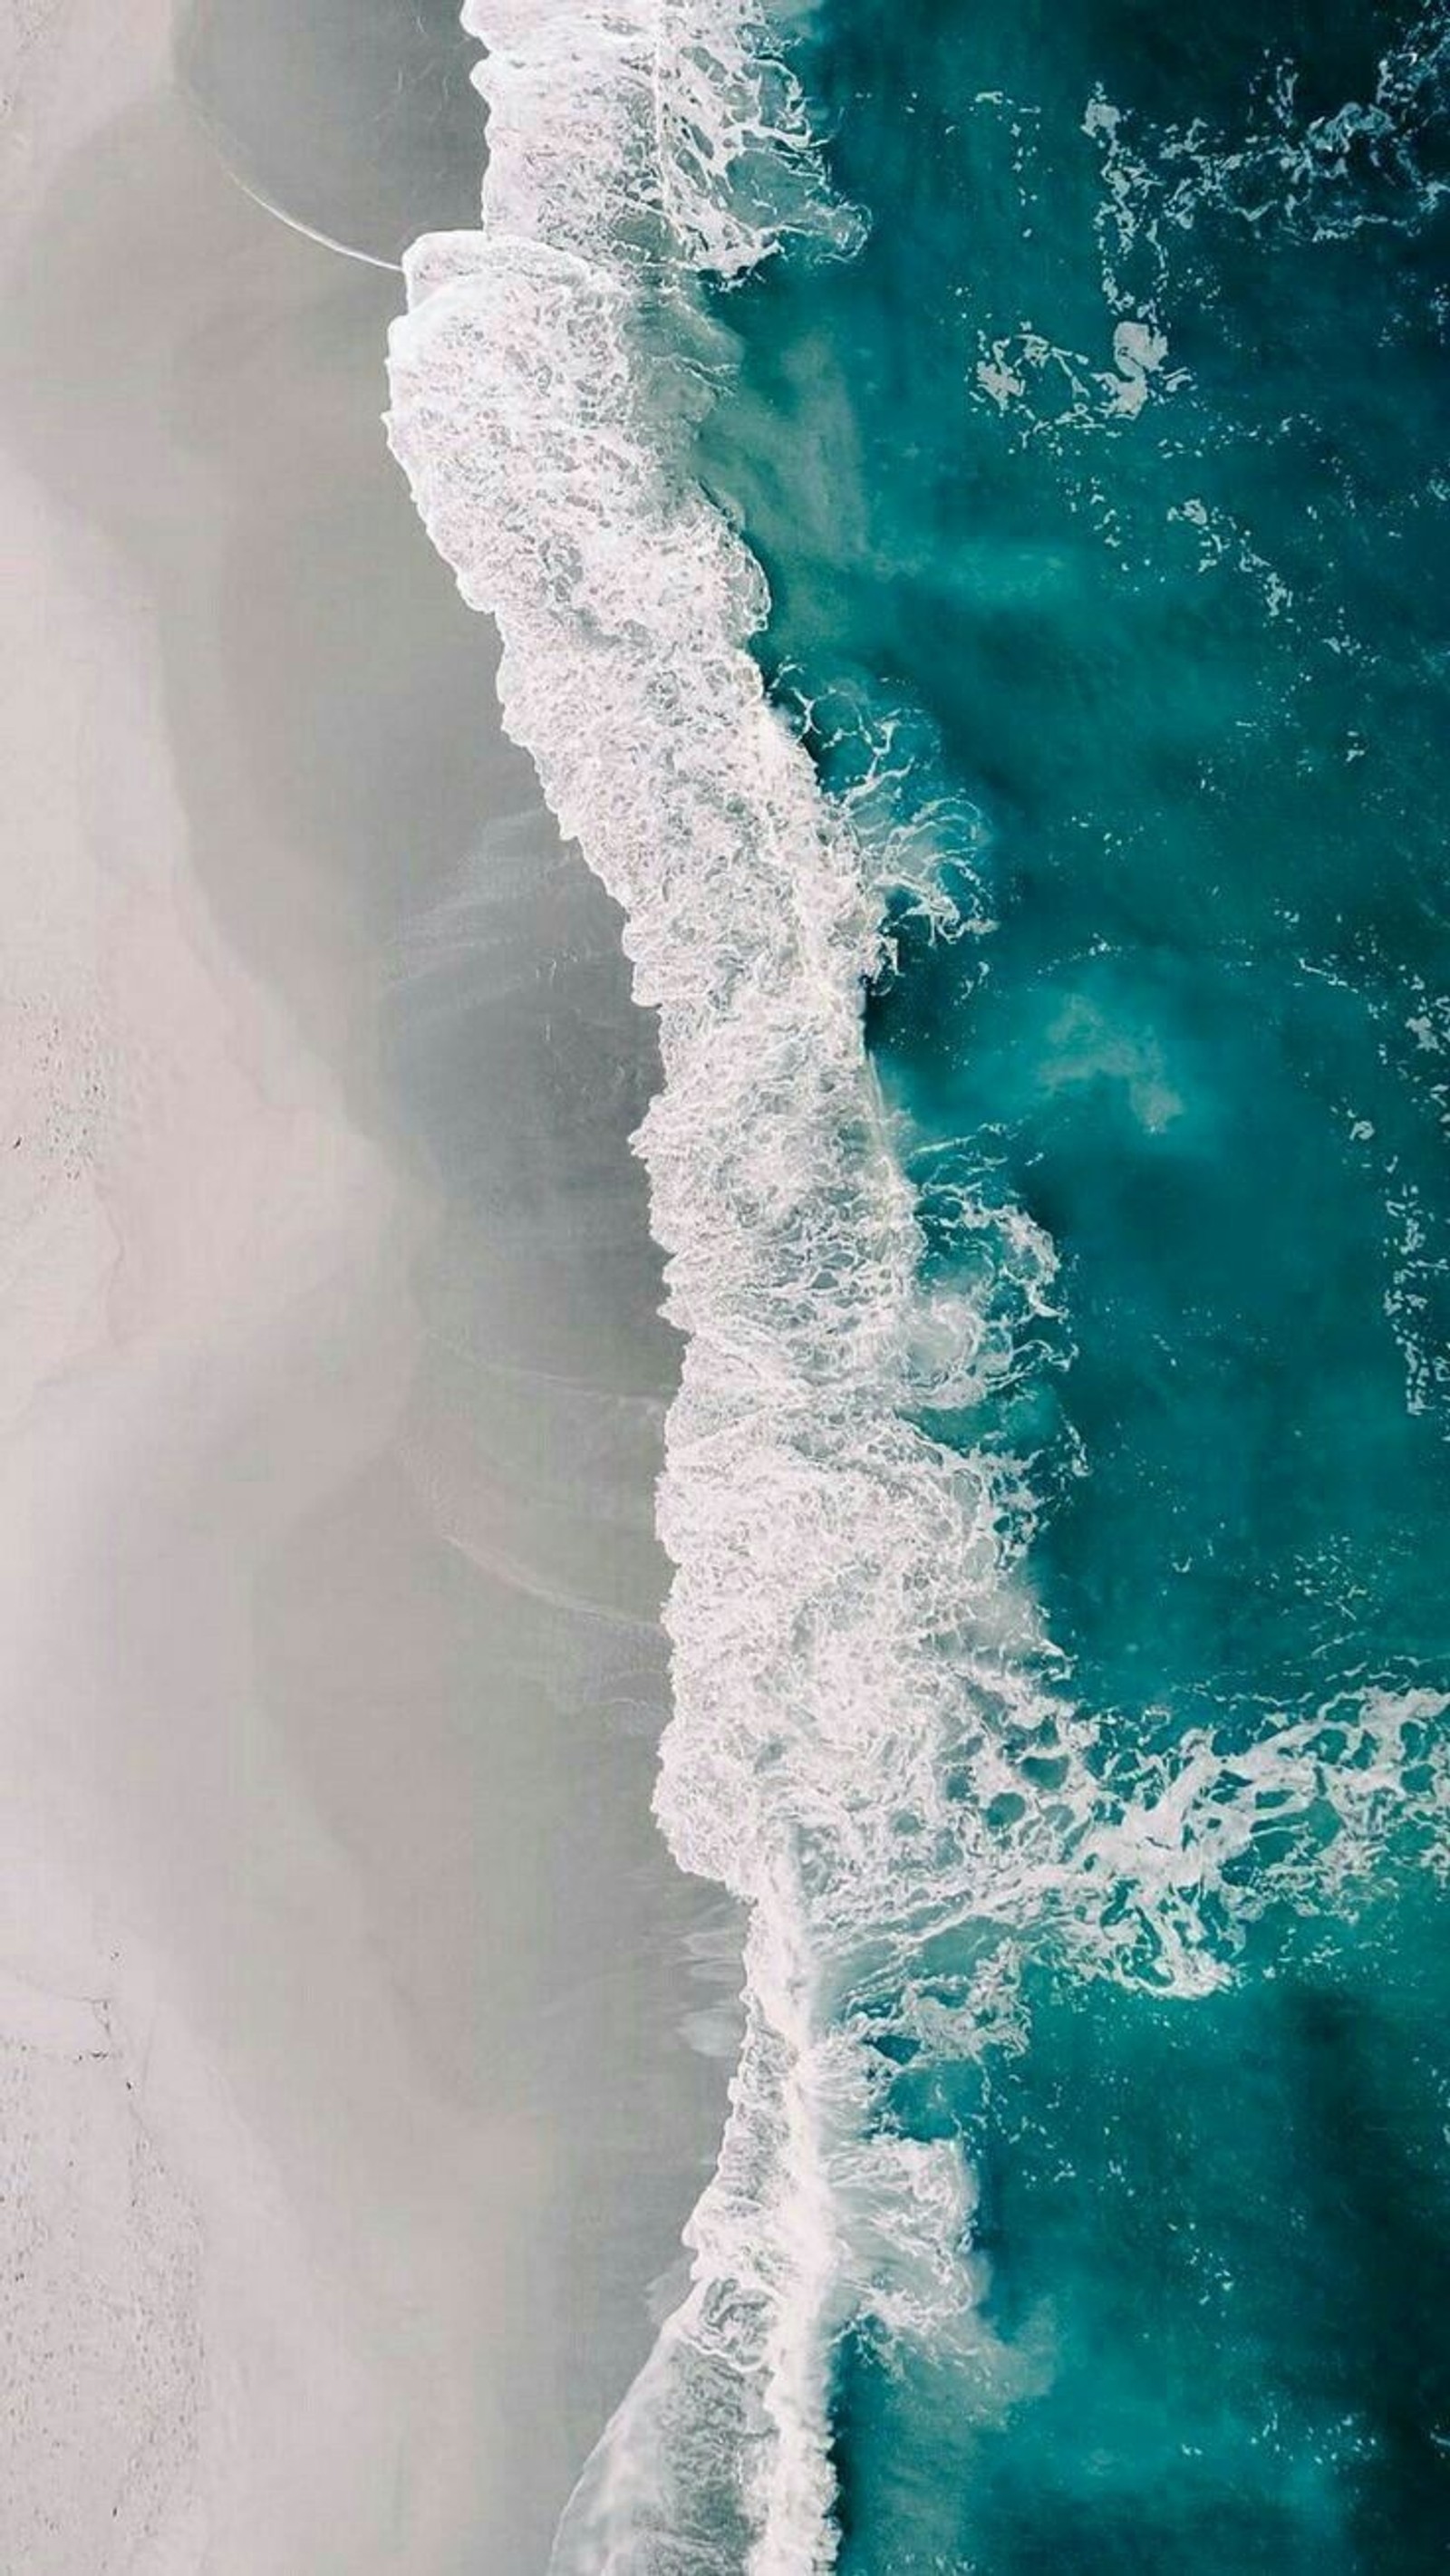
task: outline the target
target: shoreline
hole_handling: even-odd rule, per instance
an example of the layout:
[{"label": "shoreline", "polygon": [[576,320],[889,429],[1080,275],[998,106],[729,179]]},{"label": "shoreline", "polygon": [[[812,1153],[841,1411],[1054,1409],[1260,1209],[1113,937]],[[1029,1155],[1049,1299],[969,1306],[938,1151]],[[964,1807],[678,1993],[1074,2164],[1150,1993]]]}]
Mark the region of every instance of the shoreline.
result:
[{"label": "shoreline", "polygon": [[[39,2530],[61,2515],[56,2576],[98,2565],[117,2369],[142,2380],[130,2433],[155,2470],[132,2510],[147,2570],[317,2571],[542,2562],[574,2476],[653,2338],[645,2285],[669,2260],[719,2137],[725,2074],[680,2038],[722,1909],[678,1874],[648,1814],[664,1688],[649,1487],[673,1359],[627,1136],[653,1075],[609,908],[542,818],[528,765],[496,738],[490,643],[434,561],[382,441],[382,333],[394,285],[271,222],[231,184],[174,97],[155,0],[122,36],[85,0],[25,56],[11,122],[22,176],[7,185],[3,475],[33,573],[10,612],[25,684],[6,731],[34,866],[8,895],[36,1148],[12,1153],[1,1268],[10,1377],[0,1479],[30,1550],[0,1572],[13,1650],[3,1740],[12,1843],[0,2065],[30,2065],[26,2192],[72,2227],[120,2170],[147,2172],[143,2235],[100,2234],[144,2325],[77,2381],[61,2467],[15,2452]],[[94,2329],[95,2277],[52,2282],[47,2307],[77,2348]],[[156,2440],[192,2418],[191,2466],[167,2469]],[[107,2038],[80,2078],[74,2043],[97,2013]]]}]

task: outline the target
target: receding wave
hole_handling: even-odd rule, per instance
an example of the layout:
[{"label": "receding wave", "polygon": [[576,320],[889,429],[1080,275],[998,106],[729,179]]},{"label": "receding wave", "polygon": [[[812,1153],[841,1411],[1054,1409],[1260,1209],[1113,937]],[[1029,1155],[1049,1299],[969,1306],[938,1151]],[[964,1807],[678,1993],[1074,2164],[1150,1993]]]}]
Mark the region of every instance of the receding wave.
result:
[{"label": "receding wave", "polygon": [[[667,1615],[675,1685],[656,1808],[679,1863],[726,1886],[747,1908],[745,2032],[718,2169],[687,2228],[691,2286],[581,2481],[556,2542],[555,2576],[721,2570],[799,2576],[834,2559],[828,2406],[831,2347],[864,2314],[889,2334],[950,2336],[971,2310],[971,2180],[954,2145],[907,2140],[883,2121],[882,2011],[918,2040],[962,2046],[1007,2003],[997,1935],[1039,1933],[1099,1972],[1194,1991],[1224,1975],[1246,1899],[1233,1861],[1261,1840],[1269,1882],[1291,1897],[1352,1874],[1394,1811],[1435,1812],[1434,1695],[1416,1691],[1268,1722],[1251,1745],[1196,1734],[1161,1768],[1118,1777],[1043,1636],[1022,1565],[1033,1516],[1020,1465],[960,1452],[932,1428],[1009,1378],[1057,1296],[1053,1249],[1018,1209],[963,1207],[972,1256],[956,1283],[932,1265],[863,1041],[862,990],[883,959],[883,904],[902,854],[871,798],[829,797],[746,648],[767,607],[759,568],[689,477],[688,438],[728,353],[707,322],[698,281],[741,274],[793,236],[848,254],[860,224],[826,189],[801,98],[742,0],[468,0],[490,122],[480,230],[426,237],[407,259],[409,311],[391,336],[392,440],[428,527],[468,600],[499,620],[503,711],[561,823],[623,908],[638,1000],[658,1012],[664,1084],[639,1133],[672,1318],[687,1338],[658,1503],[675,1574]],[[915,1963],[944,1929],[979,1928],[981,1975],[955,1998]],[[938,928],[977,935],[938,893]]]}]

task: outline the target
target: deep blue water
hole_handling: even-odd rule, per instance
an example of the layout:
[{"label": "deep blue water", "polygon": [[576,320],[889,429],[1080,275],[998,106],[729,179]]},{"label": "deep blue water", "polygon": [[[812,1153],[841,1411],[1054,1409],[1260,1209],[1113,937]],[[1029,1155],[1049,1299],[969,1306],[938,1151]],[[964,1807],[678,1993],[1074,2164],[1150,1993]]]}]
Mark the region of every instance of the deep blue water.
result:
[{"label": "deep blue water", "polygon": [[[1021,2001],[1007,2038],[968,2050],[897,2038],[887,2119],[911,2136],[958,2135],[979,2178],[976,2326],[947,2350],[895,2342],[864,2314],[839,2348],[834,2425],[846,2575],[1400,2574],[1450,2565],[1450,1926],[1422,1794],[1450,1673],[1445,1516],[1450,1490],[1450,925],[1444,852],[1450,462],[1445,458],[1450,35],[1440,13],[1369,1],[1188,7],[1183,0],[821,0],[792,56],[829,142],[833,183],[870,218],[865,247],[841,262],[791,249],[716,302],[739,365],[700,436],[699,472],[766,568],[773,602],[760,660],[831,784],[847,788],[891,720],[913,754],[891,792],[894,821],[930,823],[946,878],[996,925],[942,938],[905,895],[894,901],[894,957],[868,995],[868,1036],[919,1201],[931,1275],[970,1279],[983,1242],[960,1208],[1023,1210],[1058,1249],[1057,1314],[1034,1323],[1000,1392],[933,1430],[1022,1462],[1021,1565],[1057,1654],[1054,1685],[1095,1720],[1105,1766],[1130,1786],[1209,1731],[1220,1752],[1422,1692],[1356,1871],[1314,1866],[1343,1836],[1333,1797],[1308,1802],[1291,1869],[1271,1830],[1256,1836],[1202,1916],[1221,1989],[1189,1997],[1145,1949],[1106,1967],[1024,1933]],[[931,1965],[945,1995],[971,1981],[966,1935]],[[1369,1759],[1352,1726],[1315,1740],[1329,1765]]]}]

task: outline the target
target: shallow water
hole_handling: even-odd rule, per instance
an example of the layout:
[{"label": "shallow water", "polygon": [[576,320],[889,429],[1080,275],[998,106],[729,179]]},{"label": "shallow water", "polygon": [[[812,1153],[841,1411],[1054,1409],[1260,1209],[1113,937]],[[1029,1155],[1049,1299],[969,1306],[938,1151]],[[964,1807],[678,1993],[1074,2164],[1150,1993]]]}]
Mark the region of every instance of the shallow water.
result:
[{"label": "shallow water", "polygon": [[477,209],[478,107],[468,79],[472,55],[461,34],[455,0],[374,0],[344,13],[324,4],[298,8],[291,0],[256,0],[244,10],[227,0],[180,0],[174,49],[181,83],[235,177],[282,218],[363,259],[396,267],[409,241],[426,225],[471,221]]}]

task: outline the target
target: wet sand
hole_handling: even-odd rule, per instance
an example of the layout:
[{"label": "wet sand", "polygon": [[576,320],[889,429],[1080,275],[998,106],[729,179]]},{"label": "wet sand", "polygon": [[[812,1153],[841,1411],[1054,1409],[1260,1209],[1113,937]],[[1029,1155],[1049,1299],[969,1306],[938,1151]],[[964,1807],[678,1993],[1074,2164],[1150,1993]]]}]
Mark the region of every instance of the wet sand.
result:
[{"label": "wet sand", "polygon": [[[611,909],[542,816],[530,770],[497,734],[489,632],[459,605],[382,446],[383,340],[399,281],[287,230],[242,193],[168,67],[166,9],[63,1],[0,23],[4,134],[0,459],[7,544],[0,741],[6,804],[0,1222],[0,2083],[14,2392],[0,2420],[0,2563],[48,2576],[124,2567],[252,2576],[541,2567],[570,2482],[650,2342],[648,2298],[715,2146],[725,2073],[681,2032],[719,1993],[720,1918],[674,1871],[647,1817],[664,1683],[649,1494],[673,1363],[628,1135],[653,1079],[648,1026],[630,1007]],[[219,102],[239,131],[257,100]]]}]

